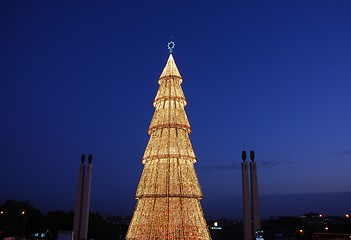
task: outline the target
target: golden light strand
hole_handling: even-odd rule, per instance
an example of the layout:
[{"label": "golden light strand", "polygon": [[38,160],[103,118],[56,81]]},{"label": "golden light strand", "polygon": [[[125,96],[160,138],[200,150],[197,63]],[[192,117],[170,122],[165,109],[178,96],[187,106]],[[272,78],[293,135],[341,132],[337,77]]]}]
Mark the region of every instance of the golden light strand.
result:
[{"label": "golden light strand", "polygon": [[166,239],[183,240],[207,240],[211,239],[200,203],[202,196],[201,190],[194,167],[196,159],[189,137],[191,130],[189,122],[184,109],[187,103],[181,87],[182,79],[174,60],[171,53],[158,81],[159,87],[154,103],[155,111],[148,131],[150,138],[144,153],[142,160],[144,167],[136,193],[137,205],[127,233],[126,240],[162,240]]}]

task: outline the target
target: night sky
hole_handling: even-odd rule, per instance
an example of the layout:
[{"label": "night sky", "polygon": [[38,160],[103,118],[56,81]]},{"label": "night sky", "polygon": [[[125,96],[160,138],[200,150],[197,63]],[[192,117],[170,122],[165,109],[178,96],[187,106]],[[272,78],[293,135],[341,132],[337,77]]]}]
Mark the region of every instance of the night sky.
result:
[{"label": "night sky", "polygon": [[143,167],[141,159],[149,137],[147,132],[154,110],[152,104],[158,88],[157,81],[168,58],[167,42],[172,38],[176,45],[173,55],[184,81],[182,85],[188,104],[185,108],[193,131],[190,136],[198,161],[195,166],[204,196],[202,203],[206,216],[241,218],[241,151],[255,149],[258,168],[259,192],[262,196],[260,205],[263,216],[286,214],[297,215],[312,211],[328,214],[342,214],[351,210],[351,126],[351,1],[232,1],[7,1],[0,1],[0,204],[8,199],[27,200],[42,211],[55,210],[73,210],[81,153],[93,153],[93,170],[91,210],[107,215],[132,214],[136,203],[134,196]]}]

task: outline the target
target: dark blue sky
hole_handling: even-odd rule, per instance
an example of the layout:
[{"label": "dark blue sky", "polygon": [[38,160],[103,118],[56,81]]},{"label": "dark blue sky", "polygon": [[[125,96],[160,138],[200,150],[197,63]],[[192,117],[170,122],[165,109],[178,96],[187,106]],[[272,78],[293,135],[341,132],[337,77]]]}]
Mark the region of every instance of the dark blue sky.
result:
[{"label": "dark blue sky", "polygon": [[[134,196],[143,167],[141,159],[148,140],[147,130],[154,111],[152,103],[158,88],[157,80],[168,58],[167,43],[172,35],[176,45],[174,57],[184,81],[182,86],[188,101],[186,109],[193,131],[190,136],[198,161],[195,166],[204,194],[203,207],[206,215],[234,217],[241,217],[241,177],[240,173],[241,151],[255,149],[257,158],[260,196],[314,193],[351,192],[350,170],[351,166],[351,93],[351,1],[336,1],[190,1],[86,1],[82,2],[16,1],[0,1],[0,18],[0,203],[7,199],[28,200],[43,211],[56,209],[69,210],[73,209],[81,153],[93,153],[94,159],[91,210],[114,214],[132,214],[136,202]],[[267,216],[281,213],[277,209],[292,209],[290,214],[302,214],[304,210],[327,211],[326,203],[339,205],[329,213],[341,214],[348,210],[336,198],[332,201],[316,201],[322,204],[309,205],[297,212],[279,200],[276,205],[261,203],[262,212]]]}]

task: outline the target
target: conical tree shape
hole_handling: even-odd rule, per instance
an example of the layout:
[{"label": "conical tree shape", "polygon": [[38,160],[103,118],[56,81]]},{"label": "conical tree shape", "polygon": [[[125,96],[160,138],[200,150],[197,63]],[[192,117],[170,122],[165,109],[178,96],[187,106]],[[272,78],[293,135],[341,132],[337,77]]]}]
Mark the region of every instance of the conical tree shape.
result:
[{"label": "conical tree shape", "polygon": [[189,137],[191,130],[189,122],[184,108],[187,103],[181,87],[182,79],[171,53],[159,80],[159,88],[154,103],[155,111],[148,131],[150,138],[143,157],[142,162],[144,166],[143,172],[136,192],[137,205],[127,233],[126,239],[131,240],[161,240],[166,239],[189,240],[211,239],[200,203],[202,196],[201,189],[195,172],[194,165],[196,158]]}]

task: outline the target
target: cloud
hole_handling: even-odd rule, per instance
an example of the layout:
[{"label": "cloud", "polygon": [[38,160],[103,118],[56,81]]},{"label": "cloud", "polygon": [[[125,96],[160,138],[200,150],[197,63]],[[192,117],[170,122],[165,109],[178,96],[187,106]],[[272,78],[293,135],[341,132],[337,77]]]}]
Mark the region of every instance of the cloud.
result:
[{"label": "cloud", "polygon": [[339,156],[351,155],[351,151],[349,150],[347,151],[342,151],[330,152],[326,153],[326,155],[330,155]]},{"label": "cloud", "polygon": [[[307,193],[285,194],[261,195],[259,197],[259,201],[261,217],[267,219],[273,216],[301,216],[307,213],[312,212],[322,213],[324,215],[342,216],[350,210],[351,192],[330,192],[328,193]],[[241,195],[237,196],[230,195],[232,196],[224,197],[218,200],[218,196],[210,200],[211,204],[207,203],[209,208],[204,210],[207,213],[217,213],[215,215],[222,217],[242,219],[242,199]],[[221,204],[215,204],[220,200]],[[210,195],[205,198],[209,199]]]},{"label": "cloud", "polygon": [[[197,165],[197,169],[199,170],[210,171],[224,171],[236,169],[241,169],[241,162],[240,164],[236,163],[227,164],[225,163],[221,163],[223,164],[211,165]],[[288,164],[292,163],[291,162],[280,160],[267,160],[269,159],[261,161],[256,162],[256,163],[265,168],[275,167],[279,165]],[[249,163],[251,161],[248,161],[248,165]]]},{"label": "cloud", "polygon": [[349,204],[351,200],[351,192],[336,192],[334,193],[308,193],[294,194],[272,195],[268,195],[260,196],[260,206],[262,210],[261,213],[264,217],[274,216],[301,215],[311,212],[323,213],[325,215],[331,215],[342,216],[349,208]]},{"label": "cloud", "polygon": [[210,165],[198,165],[197,168],[198,170],[213,171],[223,171],[236,169],[240,169],[240,164],[234,163],[230,164],[226,164],[222,163],[224,164]]},{"label": "cloud", "polygon": [[264,168],[268,168],[277,166],[279,165],[290,164],[291,162],[280,160],[265,160],[261,162],[260,161],[260,165],[264,167]]}]

